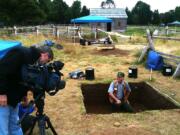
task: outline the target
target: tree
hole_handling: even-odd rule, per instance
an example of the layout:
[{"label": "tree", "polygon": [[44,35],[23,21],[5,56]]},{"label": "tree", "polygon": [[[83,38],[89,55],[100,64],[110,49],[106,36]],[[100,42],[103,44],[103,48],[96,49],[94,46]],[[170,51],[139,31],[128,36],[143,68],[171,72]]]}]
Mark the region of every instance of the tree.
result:
[{"label": "tree", "polygon": [[0,21],[4,23],[6,25],[10,25],[15,23],[16,18],[14,17],[16,14],[16,8],[18,4],[17,5],[17,1],[11,0],[5,1],[7,0],[0,0]]},{"label": "tree", "polygon": [[84,16],[89,15],[89,8],[88,10],[86,6],[83,6],[82,10],[81,11],[80,16]]},{"label": "tree", "polygon": [[42,11],[43,9],[43,11],[46,15],[46,19],[47,21],[50,15],[50,11],[52,8],[52,4],[51,0],[38,0],[39,5],[41,9]]},{"label": "tree", "polygon": [[105,8],[106,4],[105,0],[104,2],[103,0],[101,3],[101,8]]},{"label": "tree", "polygon": [[172,22],[176,20],[180,20],[180,7],[176,7],[175,10],[171,10],[167,12],[163,13],[160,14],[160,16],[161,22],[166,23],[166,24],[170,22]]},{"label": "tree", "polygon": [[175,20],[175,14],[174,10],[170,10],[170,11],[163,14],[161,14],[162,21],[167,24],[167,23],[171,22]]},{"label": "tree", "polygon": [[128,10],[127,6],[125,10],[128,17],[127,22],[127,24],[132,24],[132,14],[130,10],[129,12],[129,8]]},{"label": "tree", "polygon": [[72,14],[71,13],[72,17],[71,15],[72,18],[76,18],[80,17],[81,9],[81,2],[77,0],[75,1],[74,1],[70,9]]},{"label": "tree", "polygon": [[16,14],[17,20],[16,18],[16,23],[24,25],[35,24],[40,24],[44,22],[45,20],[46,15],[45,14],[41,9],[38,4],[36,0],[17,0],[18,7],[17,5],[16,8]]},{"label": "tree", "polygon": [[145,25],[151,22],[151,19],[152,13],[150,9],[150,6],[147,4],[141,1],[138,1],[135,6],[132,10],[132,19],[134,24],[138,24]]},{"label": "tree", "polygon": [[45,13],[41,10],[36,0],[11,0],[3,1],[5,0],[0,0],[0,11],[1,21],[2,21],[7,25],[12,25],[19,24],[23,25],[32,24],[38,24],[44,22],[45,17]]},{"label": "tree", "polygon": [[178,7],[176,7],[175,10],[175,19],[180,21],[180,6]]},{"label": "tree", "polygon": [[155,10],[152,15],[152,23],[155,24],[159,24],[160,22],[160,18],[159,11],[157,10]]},{"label": "tree", "polygon": [[52,4],[52,9],[50,15],[50,21],[57,23],[67,23],[69,19],[70,14],[69,10],[69,6],[62,0],[54,0]]},{"label": "tree", "polygon": [[106,4],[107,4],[109,8],[115,8],[116,7],[114,1],[112,0],[106,0]]},{"label": "tree", "polygon": [[105,0],[107,1],[102,1],[101,4],[101,8],[115,8],[116,7],[114,1],[112,0]]}]

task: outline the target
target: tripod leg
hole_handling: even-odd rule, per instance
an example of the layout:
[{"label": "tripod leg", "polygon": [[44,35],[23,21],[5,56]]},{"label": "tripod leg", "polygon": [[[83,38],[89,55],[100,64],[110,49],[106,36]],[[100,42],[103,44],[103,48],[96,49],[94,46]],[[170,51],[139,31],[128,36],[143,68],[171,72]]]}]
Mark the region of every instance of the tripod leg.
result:
[{"label": "tripod leg", "polygon": [[32,126],[28,134],[28,135],[32,135],[33,130],[36,124],[37,121],[38,123],[38,124],[40,135],[45,135],[45,126],[46,122],[45,121],[45,117],[43,116],[40,117],[39,115],[33,122]]},{"label": "tripod leg", "polygon": [[31,135],[36,124],[37,119],[35,119],[31,128],[28,135]]},{"label": "tripod leg", "polygon": [[45,123],[46,125],[45,121],[45,117],[43,115],[38,121],[38,123],[40,135],[45,135]]},{"label": "tripod leg", "polygon": [[54,135],[58,135],[53,126],[48,116],[46,116],[46,121],[48,125],[48,128],[49,126],[52,131]]}]

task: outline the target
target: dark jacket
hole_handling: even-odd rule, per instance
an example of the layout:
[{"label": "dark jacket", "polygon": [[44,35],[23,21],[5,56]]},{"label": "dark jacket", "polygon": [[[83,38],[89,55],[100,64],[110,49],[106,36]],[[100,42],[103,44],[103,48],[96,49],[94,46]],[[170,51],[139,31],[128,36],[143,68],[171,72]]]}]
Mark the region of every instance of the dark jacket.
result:
[{"label": "dark jacket", "polygon": [[8,105],[15,107],[17,104],[22,98],[22,97],[26,95],[27,90],[24,89],[21,84],[21,69],[24,64],[33,64],[39,59],[40,55],[40,50],[36,48],[32,47],[28,48],[24,47],[18,47],[9,51],[0,61],[0,95],[6,94],[7,95]]}]

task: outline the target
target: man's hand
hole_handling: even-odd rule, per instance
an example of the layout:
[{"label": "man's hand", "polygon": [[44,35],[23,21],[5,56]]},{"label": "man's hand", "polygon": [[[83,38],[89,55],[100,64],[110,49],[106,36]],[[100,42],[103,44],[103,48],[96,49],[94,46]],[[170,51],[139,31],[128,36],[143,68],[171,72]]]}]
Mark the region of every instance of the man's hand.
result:
[{"label": "man's hand", "polygon": [[0,95],[0,106],[7,106],[7,95]]},{"label": "man's hand", "polygon": [[117,99],[115,104],[120,105],[121,103],[122,102],[118,99]]}]

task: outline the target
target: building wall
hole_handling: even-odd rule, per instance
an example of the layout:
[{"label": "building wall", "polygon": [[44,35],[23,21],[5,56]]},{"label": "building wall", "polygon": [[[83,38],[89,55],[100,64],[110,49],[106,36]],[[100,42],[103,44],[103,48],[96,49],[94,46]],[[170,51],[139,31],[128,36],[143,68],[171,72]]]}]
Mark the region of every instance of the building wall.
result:
[{"label": "building wall", "polygon": [[[113,20],[111,24],[112,28],[111,26],[112,31],[114,31],[121,32],[126,30],[127,24],[127,19],[114,18],[111,20]],[[90,24],[91,28],[93,27],[95,30],[96,26],[98,28],[106,31],[107,29],[107,23],[92,23],[94,24]]]},{"label": "building wall", "polygon": [[112,29],[112,30],[117,31],[122,31],[126,29],[127,25],[127,19],[115,18],[113,18]]},{"label": "building wall", "polygon": [[[111,23],[112,29],[112,31],[125,31],[127,26],[127,19],[113,18],[112,20],[114,21]],[[107,24],[105,23],[97,23],[97,27],[104,30],[107,30]]]}]

